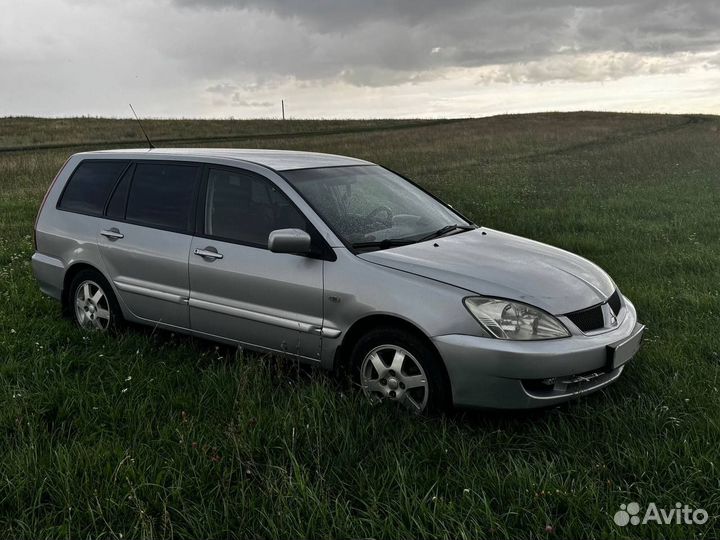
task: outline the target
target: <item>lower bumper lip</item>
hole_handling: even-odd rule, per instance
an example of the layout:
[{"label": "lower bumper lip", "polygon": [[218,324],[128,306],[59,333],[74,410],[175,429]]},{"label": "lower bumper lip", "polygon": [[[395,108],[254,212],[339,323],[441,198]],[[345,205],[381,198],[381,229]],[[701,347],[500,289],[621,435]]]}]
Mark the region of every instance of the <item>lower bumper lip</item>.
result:
[{"label": "lower bumper lip", "polygon": [[545,384],[541,381],[529,380],[521,381],[523,391],[532,401],[553,402],[563,401],[599,390],[615,381],[622,373],[624,366],[611,370],[600,370],[581,375],[575,375],[555,380],[552,384]]}]

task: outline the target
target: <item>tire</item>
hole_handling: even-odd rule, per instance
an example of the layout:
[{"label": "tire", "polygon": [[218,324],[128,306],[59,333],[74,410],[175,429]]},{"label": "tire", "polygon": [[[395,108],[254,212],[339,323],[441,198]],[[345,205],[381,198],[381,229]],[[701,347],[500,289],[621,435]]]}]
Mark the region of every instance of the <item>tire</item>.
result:
[{"label": "tire", "polygon": [[441,361],[437,354],[424,340],[412,333],[394,328],[377,328],[362,336],[354,346],[351,355],[351,362],[354,378],[371,402],[390,401],[398,403],[415,414],[443,412],[451,408],[451,399],[450,386]]},{"label": "tire", "polygon": [[87,331],[114,331],[120,328],[123,322],[121,310],[110,284],[97,270],[87,269],[79,272],[72,280],[68,295],[68,312],[78,327]]}]

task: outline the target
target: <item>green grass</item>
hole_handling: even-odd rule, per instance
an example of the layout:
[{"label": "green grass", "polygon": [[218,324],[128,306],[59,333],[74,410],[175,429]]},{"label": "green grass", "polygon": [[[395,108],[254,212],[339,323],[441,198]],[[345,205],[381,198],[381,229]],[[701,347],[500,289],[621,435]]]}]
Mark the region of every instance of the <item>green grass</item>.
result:
[{"label": "green grass", "polygon": [[[554,244],[592,259],[606,269],[635,304],[648,329],[646,344],[616,384],[599,394],[559,408],[526,414],[458,413],[442,418],[411,418],[391,407],[372,407],[319,371],[301,369],[291,361],[248,354],[177,335],[132,327],[117,337],[81,333],[60,316],[59,306],[39,293],[29,267],[33,218],[47,185],[68,154],[95,140],[137,144],[137,132],[129,121],[94,119],[0,119],[0,147],[67,144],[73,146],[0,154],[0,536],[23,538],[369,537],[384,538],[660,538],[719,538],[720,468],[720,119],[713,117],[579,113],[508,116],[444,123],[397,122],[155,121],[146,126],[157,139],[213,139],[217,144],[327,151],[367,158],[409,175],[481,224]],[[633,501],[671,509],[677,501],[710,512],[707,525],[615,527],[611,519],[621,504]]]}]

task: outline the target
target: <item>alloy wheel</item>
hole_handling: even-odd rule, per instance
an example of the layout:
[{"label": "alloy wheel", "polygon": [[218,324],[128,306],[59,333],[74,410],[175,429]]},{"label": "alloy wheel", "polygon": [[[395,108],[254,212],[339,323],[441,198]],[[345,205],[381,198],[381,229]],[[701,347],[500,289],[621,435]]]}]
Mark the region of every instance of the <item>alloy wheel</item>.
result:
[{"label": "alloy wheel", "polygon": [[94,330],[107,330],[110,323],[110,307],[107,295],[97,283],[91,280],[85,280],[77,287],[75,295],[75,314],[77,322],[83,329]]},{"label": "alloy wheel", "polygon": [[396,401],[412,412],[419,413],[423,411],[427,405],[429,394],[429,386],[426,374],[422,366],[414,356],[402,347],[387,344],[379,346],[371,350],[365,357],[361,365],[360,373],[361,383],[364,392],[373,403],[385,400]]}]

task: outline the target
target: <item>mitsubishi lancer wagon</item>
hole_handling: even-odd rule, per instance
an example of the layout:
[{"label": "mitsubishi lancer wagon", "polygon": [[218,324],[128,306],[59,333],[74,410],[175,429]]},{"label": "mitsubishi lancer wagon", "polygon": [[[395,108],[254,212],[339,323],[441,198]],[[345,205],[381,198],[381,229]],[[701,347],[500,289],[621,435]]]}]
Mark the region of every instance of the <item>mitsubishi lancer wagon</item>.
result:
[{"label": "mitsubishi lancer wagon", "polygon": [[635,309],[606,272],[588,260],[557,248],[478,225],[400,174],[364,160],[326,154],[291,151],[221,149],[89,151],[71,156],[50,186],[36,218],[32,267],[42,291],[57,299],[82,330],[108,331],[124,321],[151,325],[241,347],[283,355],[350,374],[370,400],[395,402],[414,412],[438,410],[452,406],[519,409],[552,405],[602,389],[616,380],[639,349],[643,331]]}]

